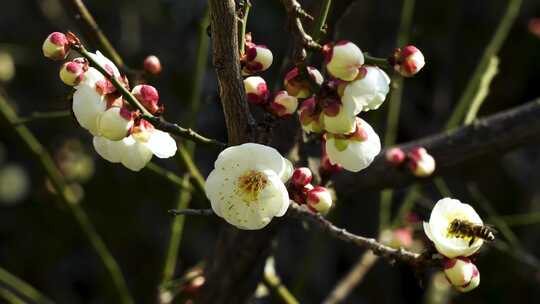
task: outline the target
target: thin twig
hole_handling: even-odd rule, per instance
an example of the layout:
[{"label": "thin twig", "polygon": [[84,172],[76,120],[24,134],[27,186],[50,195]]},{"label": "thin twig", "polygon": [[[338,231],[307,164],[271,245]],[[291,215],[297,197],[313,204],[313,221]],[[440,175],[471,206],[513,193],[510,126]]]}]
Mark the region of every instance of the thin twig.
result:
[{"label": "thin twig", "polygon": [[379,258],[370,251],[366,251],[349,272],[336,285],[328,296],[323,302],[323,304],[335,304],[343,302],[347,297],[354,289],[363,280],[365,276],[377,261]]},{"label": "thin twig", "polygon": [[481,80],[486,70],[489,66],[489,62],[499,51],[503,43],[506,39],[511,28],[520,11],[522,0],[509,0],[504,15],[500,20],[500,22],[490,42],[485,49],[483,54],[476,68],[454,110],[446,125],[446,129],[451,129],[460,125],[467,109],[474,97],[478,89]]},{"label": "thin twig", "polygon": [[7,286],[20,295],[36,303],[49,304],[53,304],[55,302],[45,296],[32,286],[25,282],[21,279],[12,274],[5,269],[0,267],[0,281],[2,284]]},{"label": "thin twig", "polygon": [[283,303],[288,304],[298,304],[300,303],[288,289],[286,286],[281,283],[281,279],[277,276],[273,275],[270,275],[265,272],[263,276],[263,283],[274,293],[278,296]]},{"label": "thin twig", "polygon": [[175,216],[188,215],[207,216],[215,215],[212,209],[188,209],[176,210],[172,209],[168,211],[169,213]]},{"label": "thin twig", "polygon": [[223,148],[227,145],[214,139],[207,138],[201,135],[189,128],[182,127],[175,123],[171,123],[164,120],[164,119],[153,116],[133,95],[122,83],[112,75],[107,72],[105,68],[95,61],[90,52],[81,44],[76,44],[71,47],[76,50],[107,78],[129,103],[131,105],[137,109],[142,113],[141,117],[154,125],[158,129],[198,143]]},{"label": "thin twig", "polygon": [[315,225],[329,235],[333,237],[352,244],[362,248],[371,250],[375,255],[386,258],[392,261],[399,261],[411,264],[421,264],[423,259],[420,254],[411,252],[403,249],[403,248],[396,249],[385,245],[372,238],[368,238],[350,233],[345,229],[337,227],[318,213],[314,213],[305,207],[292,202],[287,212],[288,216],[302,220],[305,220]]},{"label": "thin twig", "polygon": [[17,121],[13,124],[15,126],[21,124],[25,124],[36,121],[52,119],[57,118],[61,118],[70,117],[71,115],[71,111],[67,110],[63,111],[59,111],[39,112],[34,112],[25,117],[22,117]]}]

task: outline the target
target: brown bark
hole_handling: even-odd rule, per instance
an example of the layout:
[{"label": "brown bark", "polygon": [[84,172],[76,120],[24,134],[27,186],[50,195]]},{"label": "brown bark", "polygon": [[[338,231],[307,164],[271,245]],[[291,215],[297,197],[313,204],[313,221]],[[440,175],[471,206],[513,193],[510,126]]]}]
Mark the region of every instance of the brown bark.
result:
[{"label": "brown bark", "polygon": [[[476,121],[471,124],[449,132],[440,133],[407,143],[398,146],[405,151],[417,146],[424,146],[435,159],[437,168],[431,177],[447,174],[464,167],[490,155],[497,156],[502,156],[505,152],[539,138],[540,132],[540,98],[521,106],[492,115]],[[414,182],[429,181],[429,178],[417,178],[402,168],[394,168],[384,160],[385,151],[382,151],[371,166],[357,174],[345,173],[334,178],[339,191],[348,192],[354,191],[375,190],[387,188],[394,188],[408,185]]]},{"label": "brown bark", "polygon": [[[270,251],[272,239],[276,231],[276,225],[271,225],[263,230],[253,231],[242,231],[224,223],[213,255],[208,261],[205,271],[206,282],[197,303],[244,303],[251,297],[258,283],[261,279],[264,263]],[[210,0],[210,10],[213,50],[213,61],[219,83],[220,93],[229,139],[229,144],[233,145],[253,141],[257,137],[253,119],[250,113],[240,72],[238,42],[238,31],[235,10],[235,4],[233,0]]]}]

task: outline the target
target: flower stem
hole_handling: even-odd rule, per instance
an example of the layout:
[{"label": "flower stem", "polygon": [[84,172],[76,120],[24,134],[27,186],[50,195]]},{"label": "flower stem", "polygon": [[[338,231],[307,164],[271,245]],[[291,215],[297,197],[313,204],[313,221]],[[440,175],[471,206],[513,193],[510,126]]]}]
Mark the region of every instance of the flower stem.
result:
[{"label": "flower stem", "polygon": [[506,39],[511,28],[521,8],[522,0],[508,0],[506,11],[499,24],[490,42],[485,49],[480,61],[474,71],[473,75],[470,79],[453,112],[446,125],[447,130],[455,128],[461,124],[466,111],[473,100],[479,88],[481,81],[489,66],[490,61],[499,51],[503,43]]},{"label": "flower stem", "polygon": [[14,291],[16,292],[11,294],[19,299],[19,297],[14,293],[17,293],[22,296],[31,300],[35,303],[49,304],[53,304],[54,302],[42,294],[37,290],[33,287],[19,278],[9,272],[5,269],[0,267],[0,284],[7,286]]},{"label": "flower stem", "polygon": [[319,42],[319,40],[320,40],[325,27],[327,18],[330,11],[331,3],[332,5],[332,0],[323,0],[323,2],[321,6],[320,14],[318,16],[315,20],[315,24],[313,32],[311,36],[315,42]]},{"label": "flower stem", "polygon": [[154,125],[158,129],[168,132],[193,141],[202,144],[216,146],[222,148],[226,146],[225,144],[213,139],[207,138],[201,135],[189,128],[184,128],[176,124],[170,123],[152,115],[120,82],[118,79],[108,73],[103,66],[102,66],[92,58],[92,54],[81,44],[71,46],[84,57],[99,71],[108,79],[109,79],[114,86],[122,95],[126,99],[130,105],[142,112],[141,117]]},{"label": "flower stem", "polygon": [[[117,263],[93,225],[81,205],[75,201],[74,196],[68,187],[61,173],[50,155],[26,126],[22,125],[18,125],[13,128],[27,148],[39,162],[48,177],[60,200],[69,208],[80,227],[94,248],[110,275],[119,294],[120,303],[128,304],[135,303],[132,299],[121,271]],[[19,119],[17,115],[2,96],[0,96],[0,120],[4,120],[13,125]]]},{"label": "flower stem", "polygon": [[263,283],[272,290],[272,292],[276,294],[281,299],[283,303],[290,304],[298,304],[300,303],[294,296],[287,288],[287,287],[282,284],[280,279],[276,276],[271,276],[265,273],[264,272],[263,279]]},{"label": "flower stem", "polygon": [[384,69],[388,69],[391,68],[386,58],[374,57],[368,54],[369,53],[364,53],[364,60],[365,64],[374,65],[376,65]]},{"label": "flower stem", "polygon": [[14,123],[14,125],[24,124],[32,122],[41,120],[45,120],[57,118],[63,118],[71,116],[71,112],[68,110],[64,110],[66,111],[60,111],[38,112],[34,112],[25,117],[21,117],[19,120]]},{"label": "flower stem", "polygon": [[[239,46],[240,56],[243,56],[245,52],[245,36],[247,27],[247,23],[251,6],[251,4],[249,0],[244,0],[243,3],[243,7],[242,16],[240,21],[240,27],[238,40]],[[206,17],[207,19],[208,21],[208,17]]]},{"label": "flower stem", "polygon": [[70,0],[72,6],[77,10],[81,20],[82,20],[89,30],[90,30],[101,45],[106,53],[119,68],[126,69],[125,64],[122,58],[113,46],[112,44],[106,36],[101,30],[99,26],[90,12],[82,0]]}]

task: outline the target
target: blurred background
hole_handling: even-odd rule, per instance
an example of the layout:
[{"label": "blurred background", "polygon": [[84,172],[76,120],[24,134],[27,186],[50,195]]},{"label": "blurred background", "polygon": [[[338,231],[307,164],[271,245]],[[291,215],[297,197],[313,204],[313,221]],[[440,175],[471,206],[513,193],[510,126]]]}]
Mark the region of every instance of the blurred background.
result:
[{"label": "blurred background", "polygon": [[[482,280],[480,287],[469,294],[457,294],[433,271],[416,275],[408,266],[377,261],[358,287],[349,296],[346,303],[534,303],[540,301],[540,160],[538,141],[504,155],[491,156],[444,179],[452,195],[473,205],[488,222],[494,217],[492,209],[502,216],[516,238],[485,247],[477,261]],[[35,121],[27,124],[50,153],[75,190],[80,202],[119,264],[136,303],[156,303],[157,288],[161,279],[172,219],[166,211],[175,207],[179,189],[147,168],[136,174],[119,165],[104,161],[93,151],[91,135],[78,126],[72,117],[66,115],[54,119]],[[43,172],[7,123],[0,121],[0,266],[21,278],[58,303],[117,303],[116,291],[107,272],[67,208],[56,200]],[[508,1],[499,0],[455,1],[416,0],[409,42],[423,50],[428,65],[414,79],[406,79],[397,142],[405,142],[441,131],[461,94],[504,12]],[[92,0],[85,3],[130,68],[140,69],[144,58],[150,54],[158,55],[164,72],[147,80],[159,89],[168,120],[182,123],[190,119],[188,111],[197,51],[199,22],[206,12],[205,0],[118,1]],[[0,15],[0,88],[22,118],[35,112],[70,110],[69,89],[57,77],[60,64],[43,58],[41,51],[43,40],[50,32],[71,30],[77,33],[85,33],[63,0],[2,0]],[[283,220],[275,254],[276,270],[283,282],[302,303],[320,303],[363,254],[356,248],[336,241],[295,221]],[[499,70],[479,114],[483,116],[526,103],[540,96],[540,18],[540,1],[525,0],[507,39],[499,53]],[[354,0],[328,30],[338,39],[350,40],[375,56],[386,57],[394,50],[401,12],[401,1],[382,0],[376,1]],[[257,43],[266,44],[274,53],[274,66],[262,76],[275,88],[280,88],[290,44],[284,10],[279,1],[254,0],[248,26]],[[378,235],[379,192],[337,193],[338,204],[329,216],[336,224],[361,235],[374,236]],[[214,218],[189,217],[186,221],[175,276],[179,276],[212,253],[220,221]],[[223,116],[217,95],[216,78],[209,59],[202,85],[200,115],[196,115],[196,129],[210,137],[226,140]],[[441,196],[435,184],[426,183],[411,197],[409,188],[395,189],[393,203],[394,213],[407,196],[416,203],[407,226],[418,230],[418,219],[427,219],[431,207]],[[199,147],[194,157],[203,174],[208,174],[217,153]],[[379,133],[383,135],[388,103],[379,110],[365,116]],[[421,250],[422,232],[418,231],[400,240],[401,244]],[[174,161],[153,160],[181,176],[183,169]],[[196,193],[191,206],[204,208],[208,203]],[[306,9],[317,11],[319,1],[301,1]],[[253,301],[264,303],[280,303],[276,298],[266,297]],[[89,38],[87,48],[94,50],[100,46]],[[289,128],[297,126],[292,120],[284,124]]]}]

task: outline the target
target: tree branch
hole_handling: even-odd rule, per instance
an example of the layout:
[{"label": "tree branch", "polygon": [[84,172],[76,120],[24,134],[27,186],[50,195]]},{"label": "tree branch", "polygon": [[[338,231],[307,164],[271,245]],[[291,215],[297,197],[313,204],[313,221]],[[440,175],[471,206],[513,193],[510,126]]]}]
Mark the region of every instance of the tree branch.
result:
[{"label": "tree branch", "polygon": [[[431,177],[446,174],[464,165],[472,163],[488,155],[501,155],[510,150],[537,138],[540,134],[540,98],[521,106],[492,115],[450,132],[444,132],[400,145],[401,150],[407,151],[417,146],[424,146],[436,160],[437,168]],[[405,186],[417,181],[429,180],[425,178],[417,178],[405,170],[391,166],[385,160],[385,150],[381,152],[371,166],[358,174],[346,173],[334,178],[339,191],[347,192],[354,191],[390,188]]]}]

